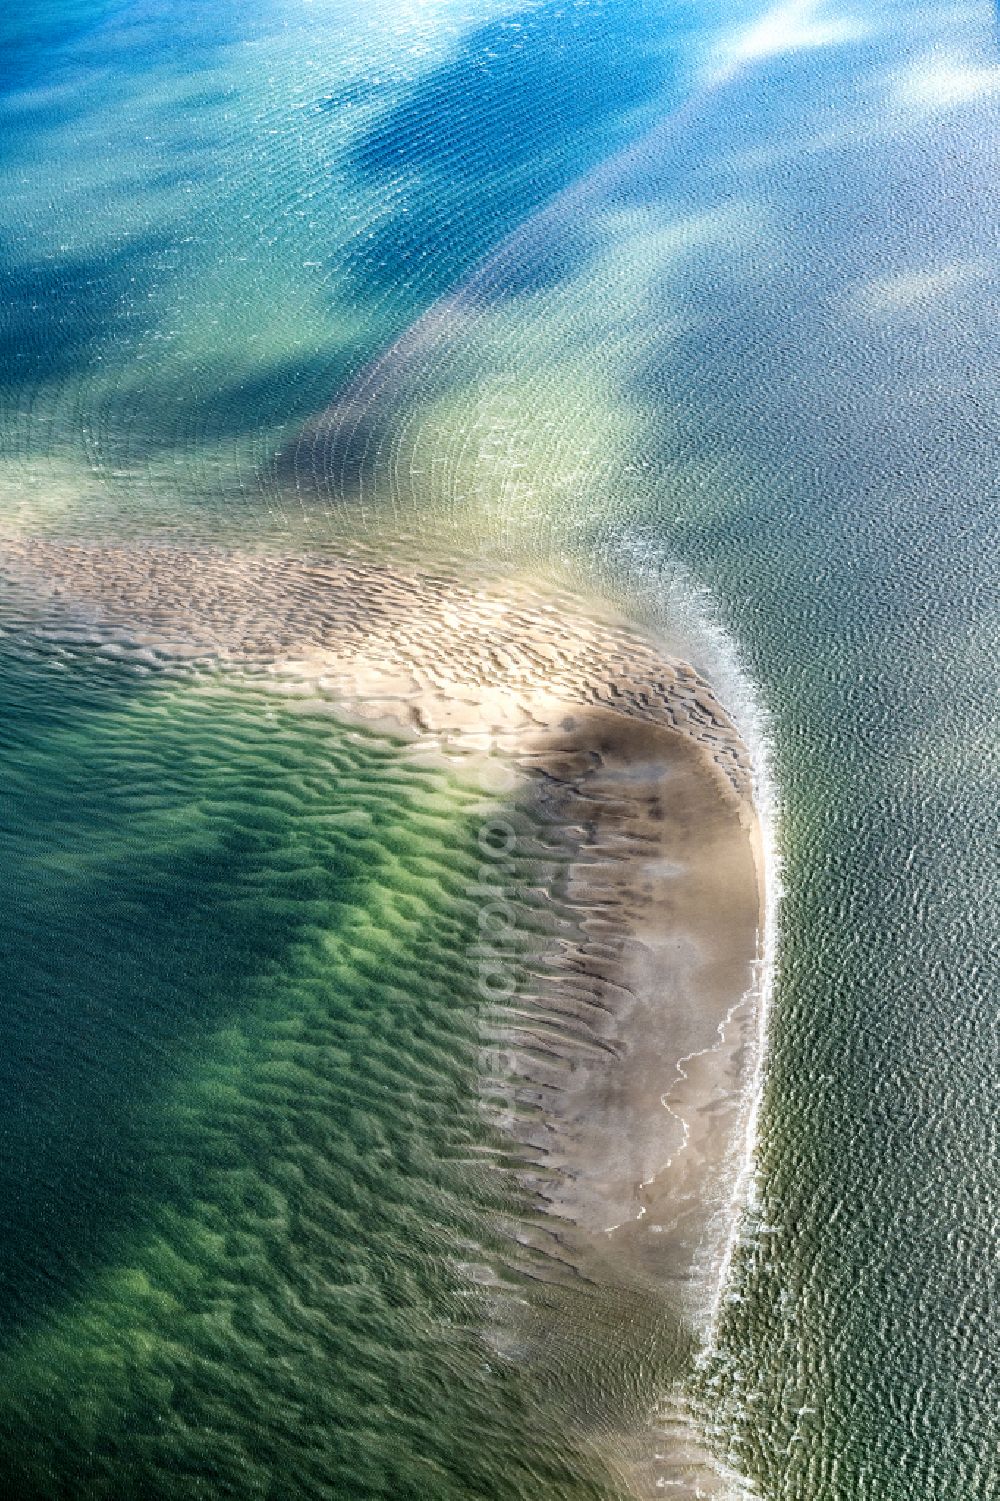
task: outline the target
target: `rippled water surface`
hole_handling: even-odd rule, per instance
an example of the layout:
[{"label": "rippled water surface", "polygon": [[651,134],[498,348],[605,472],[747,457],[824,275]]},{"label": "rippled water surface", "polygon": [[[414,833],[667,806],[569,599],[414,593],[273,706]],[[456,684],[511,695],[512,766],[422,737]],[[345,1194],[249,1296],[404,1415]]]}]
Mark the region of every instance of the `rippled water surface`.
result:
[{"label": "rippled water surface", "polygon": [[652,1473],[676,1426],[702,1435],[733,1491],[798,1501],[986,1501],[998,1495],[997,1308],[997,425],[1000,42],[989,5],[516,3],[39,1],[0,21],[0,266],[0,534],[298,549],[392,532],[600,587],[713,675],[753,746],[769,748],[784,884],[754,1187],[706,1347],[659,1297],[553,1276],[530,1205],[479,1102],[470,967],[481,794],[461,771],[277,697],[249,670],[132,664],[38,628],[31,595],[6,587],[0,612],[5,1044],[0,1062],[0,1471],[14,1496],[621,1497]]}]

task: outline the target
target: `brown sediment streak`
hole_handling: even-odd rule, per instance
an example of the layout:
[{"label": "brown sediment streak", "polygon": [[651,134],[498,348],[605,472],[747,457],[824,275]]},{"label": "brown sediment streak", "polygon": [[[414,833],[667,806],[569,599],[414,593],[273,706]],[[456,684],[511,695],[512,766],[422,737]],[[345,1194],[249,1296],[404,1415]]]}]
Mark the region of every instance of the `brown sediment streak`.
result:
[{"label": "brown sediment streak", "polygon": [[[496,1008],[496,1044],[512,1058],[508,1086],[517,1170],[537,1198],[538,1222],[521,1233],[525,1253],[547,1276],[578,1278],[669,1300],[688,1328],[711,1297],[732,1210],[732,1173],[757,1035],[751,980],[759,953],[763,885],[749,759],[735,726],[703,677],[601,604],[525,576],[448,560],[394,561],[362,545],[311,555],[67,542],[19,537],[4,545],[2,569],[38,630],[146,665],[229,666],[268,682],[288,699],[400,737],[414,756],[499,757],[511,773],[511,800],[539,833],[537,870],[553,919],[514,992]],[[623,1463],[640,1493],[651,1492],[663,1471],[648,1432]]]}]

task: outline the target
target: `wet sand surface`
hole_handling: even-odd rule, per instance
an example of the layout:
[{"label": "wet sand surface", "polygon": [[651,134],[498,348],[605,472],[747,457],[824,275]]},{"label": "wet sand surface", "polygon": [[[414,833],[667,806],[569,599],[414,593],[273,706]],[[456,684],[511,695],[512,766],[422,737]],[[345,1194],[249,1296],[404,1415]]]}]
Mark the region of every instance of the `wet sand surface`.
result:
[{"label": "wet sand surface", "polygon": [[749,990],[761,916],[752,823],[747,811],[721,795],[718,780],[700,744],[673,731],[598,709],[573,717],[537,738],[531,757],[546,787],[552,817],[585,829],[569,871],[565,899],[581,913],[582,940],[574,957],[608,1019],[603,1032],[615,1056],[585,1062],[559,1081],[543,1115],[560,1122],[559,1145],[567,1182],[552,1196],[553,1207],[587,1230],[614,1238],[618,1266],[623,1250],[658,1281],[684,1247],[683,1261],[693,1260],[705,1230],[696,1208],[701,1177],[711,1180],[719,1148],[732,1137],[734,1096],[738,1096],[750,1016],[734,1015],[725,1041],[719,1030]]},{"label": "wet sand surface", "polygon": [[445,559],[438,566],[386,565],[361,548],[341,554],[280,555],[211,548],[94,544],[16,537],[0,543],[0,577],[19,588],[63,637],[150,661],[227,662],[329,689],[356,716],[373,723],[382,719],[422,737],[464,738],[492,730],[499,736],[495,749],[511,748],[529,725],[549,725],[562,702],[606,706],[625,717],[676,728],[703,747],[734,798],[750,798],[749,760],[734,727],[706,682],[687,664],[665,656],[648,637],[594,603],[514,575],[477,575],[473,567]]}]

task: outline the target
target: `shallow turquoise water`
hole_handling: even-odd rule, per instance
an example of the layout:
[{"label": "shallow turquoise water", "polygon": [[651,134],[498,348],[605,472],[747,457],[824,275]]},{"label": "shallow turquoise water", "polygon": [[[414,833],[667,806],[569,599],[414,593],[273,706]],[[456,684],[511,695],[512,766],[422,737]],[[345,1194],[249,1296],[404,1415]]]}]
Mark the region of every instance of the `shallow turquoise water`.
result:
[{"label": "shallow turquoise water", "polygon": [[[2,255],[6,279],[0,478],[6,523],[89,534],[315,541],[362,514],[602,582],[709,667],[745,716],[749,693],[767,708],[785,886],[756,1195],[693,1401],[720,1454],[762,1495],[795,1499],[1000,1496],[995,1378],[997,829],[996,397],[998,36],[989,7],[789,11],[762,31],[737,6],[426,6],[39,5],[4,27]],[[690,1354],[664,1306],[558,1290],[545,1294],[546,1349],[483,1350],[491,1300],[460,1267],[499,1264],[523,1206],[507,1175],[481,1169],[492,1145],[475,1106],[473,1019],[454,971],[471,917],[457,878],[474,852],[473,794],[454,779],[405,767],[392,747],[264,707],[252,682],[146,678],[33,639],[15,605],[3,614],[5,997],[2,1466],[16,1495],[610,1496],[625,1493],[601,1443],[665,1391]],[[443,316],[366,375],[370,362],[454,286]]]}]

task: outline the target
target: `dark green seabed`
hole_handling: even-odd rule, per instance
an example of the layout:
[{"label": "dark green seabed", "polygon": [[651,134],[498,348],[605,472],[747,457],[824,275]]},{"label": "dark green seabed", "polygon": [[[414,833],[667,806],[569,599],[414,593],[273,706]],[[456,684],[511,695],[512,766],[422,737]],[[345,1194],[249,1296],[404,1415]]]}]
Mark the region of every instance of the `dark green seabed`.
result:
[{"label": "dark green seabed", "polygon": [[763,1091],[753,1110],[756,1175],[713,1314],[687,1322],[675,1299],[550,1276],[536,1211],[482,1100],[473,961],[483,793],[459,772],[271,693],[250,671],[137,664],[51,631],[47,610],[3,564],[0,609],[3,967],[0,1084],[0,1493],[18,1498],[228,1497],[493,1501],[627,1497],[680,1424],[717,1458],[720,1493],[796,1501],[990,1501],[999,1497],[997,1371],[997,660],[1000,44],[990,5],[526,3],[512,0],[29,3],[0,22],[0,551],[30,536],[301,551],[391,533],[601,590],[712,676],[759,759],[768,832],[783,860]]},{"label": "dark green seabed", "polygon": [[[542,1426],[543,1397],[493,1364],[480,1332],[499,1299],[518,1297],[517,1278],[478,1295],[468,1273],[501,1250],[508,1220],[525,1209],[490,1160],[491,1139],[476,1105],[473,959],[477,909],[464,891],[478,878],[482,794],[439,773],[401,768],[393,746],[221,683],[137,691],[70,655],[6,664],[4,689],[19,706],[3,736],[13,762],[10,849],[18,874],[5,945],[13,1014],[4,1075],[12,1107],[5,1156],[3,1466],[13,1494],[125,1495],[515,1494],[543,1482],[553,1495],[609,1495],[608,1486],[575,1470],[572,1446]],[[60,670],[58,706],[46,680]]]}]

